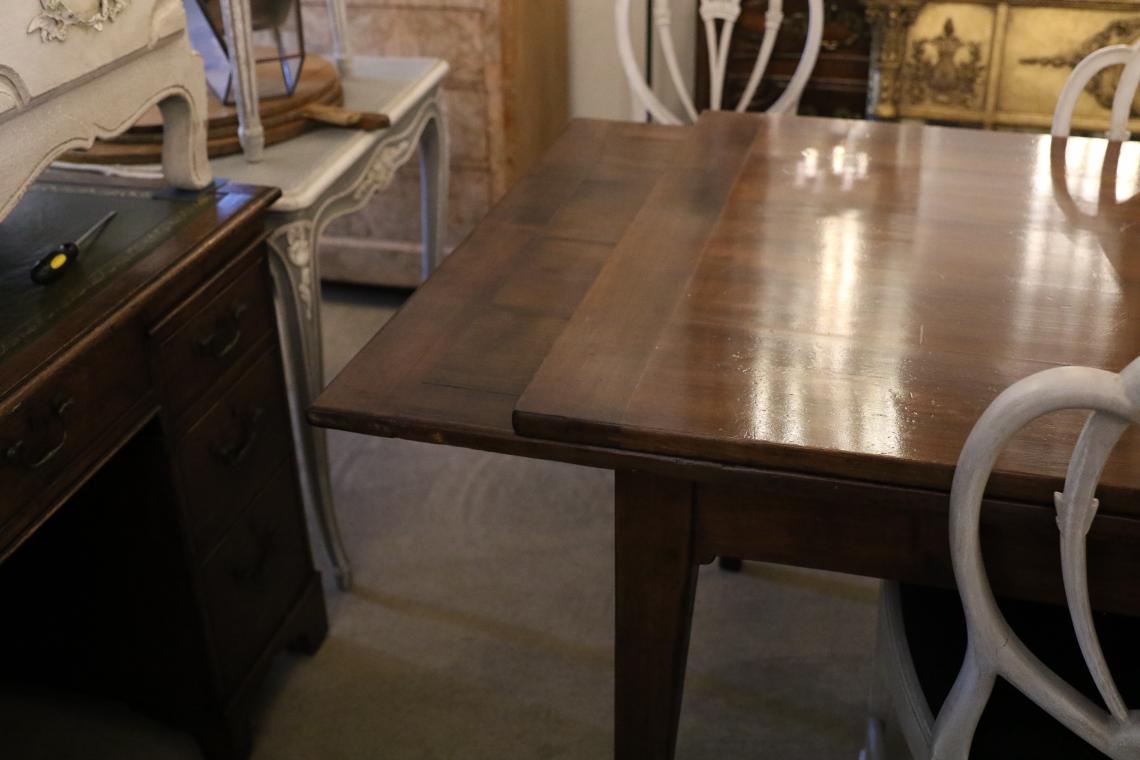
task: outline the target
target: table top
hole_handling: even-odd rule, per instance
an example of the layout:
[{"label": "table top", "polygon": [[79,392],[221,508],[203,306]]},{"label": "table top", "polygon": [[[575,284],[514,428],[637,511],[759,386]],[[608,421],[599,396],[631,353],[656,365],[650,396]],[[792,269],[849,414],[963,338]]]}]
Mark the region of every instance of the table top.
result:
[{"label": "table top", "polygon": [[515,403],[619,241],[690,134],[687,128],[576,120],[533,170],[513,187],[461,246],[451,253],[400,310],[331,383],[308,411],[314,424],[358,432],[607,466],[615,461],[616,452],[522,437],[513,432],[512,417]]},{"label": "table top", "polygon": [[[310,131],[296,138],[266,148],[261,162],[249,163],[243,154],[224,157],[210,162],[215,174],[226,179],[248,184],[281,188],[283,194],[273,207],[273,212],[293,212],[310,207],[362,156],[390,134],[392,128],[369,132],[353,129],[323,128]],[[356,56],[344,62],[345,72],[341,82],[344,92],[344,108],[385,113],[394,127],[433,89],[439,86],[450,68],[445,60],[430,58]]]},{"label": "table top", "polygon": [[[1073,140],[1054,156],[1052,138],[918,126],[710,114],[698,124],[687,163],[663,178],[517,404],[515,422],[519,433],[659,454],[947,490],[962,443],[987,404],[1014,381],[1051,366],[1073,364],[1120,370],[1140,352],[1140,260],[1121,250],[1140,220],[1140,207],[1110,204],[1103,211],[1112,223],[1088,225],[1077,209],[1058,202],[1052,167],[1072,159],[1064,178],[1078,187],[1101,176],[1096,155],[1107,143]],[[1083,414],[1069,414],[1044,420],[1015,439],[999,461],[989,492],[996,496],[1049,501],[1052,482],[1063,474]],[[1133,431],[1104,475],[1105,508],[1127,509],[1140,487],[1140,441]],[[1114,179],[1136,192],[1137,156],[1129,154]]]},{"label": "table top", "polygon": [[[707,114],[694,128],[578,123],[317,400],[310,417],[327,426],[597,464],[785,470],[947,491],[961,443],[987,403],[1016,379],[1058,363],[1121,369],[1140,349],[1140,270],[1123,249],[1140,212],[1128,201],[1140,187],[1140,151],[1099,141],[807,118]],[[993,495],[1048,504],[1083,416],[1069,413],[1036,424],[1011,444],[991,482]],[[1102,510],[1140,513],[1140,438],[1129,432],[1105,471]]]}]

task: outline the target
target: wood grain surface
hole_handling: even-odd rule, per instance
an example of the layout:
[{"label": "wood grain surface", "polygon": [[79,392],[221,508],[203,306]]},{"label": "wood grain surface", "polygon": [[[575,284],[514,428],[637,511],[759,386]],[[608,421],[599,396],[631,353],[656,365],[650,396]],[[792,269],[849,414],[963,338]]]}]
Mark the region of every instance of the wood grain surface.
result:
[{"label": "wood grain surface", "polygon": [[[513,431],[511,417],[516,402],[611,252],[644,204],[665,169],[675,164],[690,134],[687,129],[582,121],[573,123],[536,169],[522,179],[471,235],[336,378],[310,409],[309,418],[316,424],[368,433],[563,459],[574,458],[583,447],[523,439]],[[594,464],[610,462],[601,453]]]},{"label": "wood grain surface", "polygon": [[[512,427],[514,406],[575,314],[605,264],[636,232],[661,194],[685,187],[668,178],[700,152],[695,147],[715,134],[706,129],[576,121],[532,173],[526,176],[324,391],[308,413],[314,424],[362,433],[479,449],[696,481],[700,505],[693,541],[700,563],[720,554],[947,586],[952,585],[947,534],[948,490],[884,482],[866,463],[891,465],[896,479],[908,469],[885,457],[863,457],[837,469],[845,476],[805,474],[791,446],[778,466],[760,467],[721,462],[707,456],[670,456],[604,442],[592,444],[522,435]],[[1011,560],[991,568],[996,589],[1024,598],[1062,600],[1051,492],[1042,490],[1039,476],[1026,480],[1023,499],[988,499],[982,529],[987,546],[1009,547]],[[1101,183],[1100,154],[1107,142],[1075,139],[1068,146],[1070,196],[1064,193],[1066,171],[1035,175],[1044,189],[1057,181],[1052,202],[1063,205],[1073,238],[1085,250],[1072,266],[1086,266],[1092,251],[1101,250],[1115,273],[1120,267],[1136,202],[1104,203],[1095,214],[1097,193],[1117,196],[1116,155],[1107,155],[1108,181]],[[1140,598],[1117,579],[1133,576],[1140,526],[1118,490],[1105,500],[1123,515],[1101,514],[1089,539],[1095,543],[1094,601],[1099,608],[1140,613]],[[1037,138],[965,132],[963,146],[972,138],[1021,146]],[[736,144],[762,134],[760,121],[714,133],[735,136]],[[977,416],[974,409],[960,411],[953,421],[962,438]],[[1038,160],[1056,170],[1065,154],[1052,143]],[[821,365],[818,381],[848,377],[855,371]],[[830,159],[819,158],[817,183],[834,182]],[[976,403],[976,412],[997,392],[1001,383],[992,380]],[[1053,231],[1045,242],[1072,247],[1067,236]],[[1065,280],[1044,262],[1038,279]],[[1128,199],[1136,190],[1125,175],[1118,195]],[[793,123],[802,130],[829,123],[799,119]],[[1119,163],[1140,166],[1140,150]],[[906,225],[909,212],[900,211],[894,225]],[[636,291],[646,292],[651,276]]]},{"label": "wood grain surface", "polygon": [[[627,451],[947,491],[962,442],[982,411],[1002,389],[1029,374],[1061,363],[1119,370],[1140,352],[1140,268],[1136,255],[1124,250],[1140,219],[1138,204],[1115,201],[1135,194],[1140,181],[1134,148],[1105,157],[1107,142],[941,128],[790,117],[706,114],[694,129],[703,161],[688,166],[683,155],[666,171],[516,406],[515,427],[523,435]],[[1083,416],[1077,412],[1039,421],[1013,441],[990,482],[993,496],[1046,503],[1058,486]],[[1102,511],[1140,512],[1140,438],[1131,431],[1104,472]]]}]

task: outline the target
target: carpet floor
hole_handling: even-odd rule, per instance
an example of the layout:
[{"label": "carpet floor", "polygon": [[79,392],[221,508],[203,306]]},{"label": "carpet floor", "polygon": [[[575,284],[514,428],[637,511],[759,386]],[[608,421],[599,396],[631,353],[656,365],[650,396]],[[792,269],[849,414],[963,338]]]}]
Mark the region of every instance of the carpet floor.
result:
[{"label": "carpet floor", "polygon": [[[255,717],[255,760],[551,759],[595,760],[612,756],[613,556],[612,476],[605,471],[335,432],[329,439],[335,495],[347,547],[355,565],[356,589],[346,594],[327,588],[331,631],[316,657],[280,657],[262,691]],[[748,563],[738,575],[704,567],[700,573],[677,757],[811,759],[855,758],[861,742],[874,629],[876,584],[867,579]],[[54,694],[0,692],[0,758],[193,760],[199,756],[189,738],[145,721],[121,706]],[[403,295],[342,287],[325,287],[326,363],[330,378],[396,308]]]}]

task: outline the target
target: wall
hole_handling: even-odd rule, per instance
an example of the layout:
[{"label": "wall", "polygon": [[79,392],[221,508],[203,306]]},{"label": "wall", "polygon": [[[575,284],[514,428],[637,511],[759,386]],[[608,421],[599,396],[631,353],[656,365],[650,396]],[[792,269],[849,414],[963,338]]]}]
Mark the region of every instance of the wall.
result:
[{"label": "wall", "polygon": [[[561,131],[567,118],[567,5],[577,0],[346,0],[351,50],[358,54],[441,57],[452,65],[442,88],[450,122],[451,145],[448,246],[455,246],[487,212],[519,172],[525,170]],[[418,282],[419,219],[418,206],[418,168],[414,161],[400,170],[391,189],[375,197],[366,210],[332,223],[322,241],[322,275],[329,279],[410,286]],[[306,39],[314,53],[327,49],[329,20],[324,0],[303,0]]]},{"label": "wall", "polygon": [[[633,113],[633,104],[619,61],[614,30],[614,0],[569,0],[570,64],[570,103],[572,116],[580,117],[629,120]],[[696,0],[671,0],[673,12],[673,37],[682,70],[689,76],[687,84],[691,91],[695,40]],[[667,106],[680,113],[680,106],[668,78],[659,50],[655,50],[655,91]],[[646,0],[633,0],[631,8],[631,24],[634,42],[640,58],[644,56]]]}]

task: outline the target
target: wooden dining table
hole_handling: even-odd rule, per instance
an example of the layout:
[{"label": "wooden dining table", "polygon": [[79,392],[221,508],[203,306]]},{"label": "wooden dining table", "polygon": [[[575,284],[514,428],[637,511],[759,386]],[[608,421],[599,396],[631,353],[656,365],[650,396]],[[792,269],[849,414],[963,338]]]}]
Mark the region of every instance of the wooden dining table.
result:
[{"label": "wooden dining table", "polygon": [[[1056,365],[1085,365],[1117,371],[1140,353],[1140,251],[1131,251],[1140,231],[1140,149],[1099,140],[815,118],[707,113],[692,127],[577,121],[330,385],[309,411],[314,425],[612,469],[615,476],[615,750],[618,760],[650,760],[673,757],[698,567],[723,555],[952,588],[947,495],[959,450],[976,419],[1002,389],[1031,373]],[[1053,502],[1084,414],[1071,411],[1035,423],[1010,443],[989,482],[981,529],[991,582],[1000,595],[1040,601],[1063,600]],[[1140,615],[1140,437],[1128,432],[1104,472],[1089,553],[1094,605],[1101,610]]]}]

